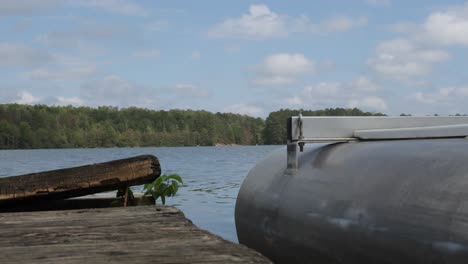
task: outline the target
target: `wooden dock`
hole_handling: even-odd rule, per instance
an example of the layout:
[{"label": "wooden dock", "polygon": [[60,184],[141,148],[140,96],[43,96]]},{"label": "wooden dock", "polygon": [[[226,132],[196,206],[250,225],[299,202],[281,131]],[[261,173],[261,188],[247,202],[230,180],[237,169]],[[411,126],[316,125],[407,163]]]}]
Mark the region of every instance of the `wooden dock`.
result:
[{"label": "wooden dock", "polygon": [[14,263],[58,263],[62,264],[73,263],[195,263],[272,263],[260,254],[244,246],[229,242],[198,228],[185,218],[182,212],[172,207],[138,206],[128,207],[58,211],[7,213],[0,214],[0,260],[1,264]]}]

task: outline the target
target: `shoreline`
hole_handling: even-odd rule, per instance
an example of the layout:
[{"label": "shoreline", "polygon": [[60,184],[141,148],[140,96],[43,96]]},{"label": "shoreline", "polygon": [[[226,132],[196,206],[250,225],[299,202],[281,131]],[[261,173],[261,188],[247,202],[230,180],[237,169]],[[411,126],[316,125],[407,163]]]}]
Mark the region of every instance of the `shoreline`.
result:
[{"label": "shoreline", "polygon": [[262,144],[253,145],[229,144],[218,143],[214,145],[206,145],[177,146],[137,146],[107,147],[90,147],[56,148],[16,148],[0,149],[0,151],[5,151],[10,150],[14,151],[23,150],[69,150],[84,149],[88,150],[99,149],[126,149],[149,148],[182,148],[205,147],[245,147],[268,146],[283,146],[283,144],[278,145],[274,145]]}]

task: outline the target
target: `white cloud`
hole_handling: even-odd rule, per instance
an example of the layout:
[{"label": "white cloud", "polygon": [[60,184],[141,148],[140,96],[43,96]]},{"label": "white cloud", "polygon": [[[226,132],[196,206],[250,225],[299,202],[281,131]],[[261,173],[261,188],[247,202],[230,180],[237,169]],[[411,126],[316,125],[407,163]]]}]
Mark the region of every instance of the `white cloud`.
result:
[{"label": "white cloud", "polygon": [[186,83],[180,83],[166,90],[167,91],[174,94],[176,96],[180,98],[188,97],[191,98],[201,97],[201,98],[210,96],[210,92],[204,89],[198,87],[192,84]]},{"label": "white cloud", "polygon": [[315,69],[314,62],[308,59],[302,54],[297,54],[279,53],[277,54],[273,54],[265,58],[262,64],[254,68],[254,76],[253,83],[260,85],[284,85],[293,83],[301,76],[313,73]]},{"label": "white cloud", "polygon": [[77,97],[52,96],[50,97],[41,97],[33,95],[31,92],[25,91],[21,91],[19,92],[15,92],[9,94],[11,95],[6,98],[0,98],[0,100],[6,103],[10,103],[27,104],[32,105],[37,104],[60,105],[69,105],[80,106],[84,104],[81,99]]},{"label": "white cloud", "polygon": [[453,87],[443,88],[439,90],[439,94],[444,97],[468,97],[468,86],[464,87]]},{"label": "white cloud", "polygon": [[267,57],[264,61],[263,67],[264,71],[273,75],[297,75],[304,74],[313,70],[313,63],[309,60],[302,54],[297,54],[277,53],[279,54],[274,54]]},{"label": "white cloud", "polygon": [[224,112],[241,114],[242,115],[247,115],[256,117],[263,116],[264,110],[260,107],[254,105],[241,103],[242,104],[236,104],[228,106],[224,108]]},{"label": "white cloud", "polygon": [[302,15],[298,17],[293,19],[292,20],[291,25],[289,28],[292,32],[297,33],[311,33],[315,34],[320,33],[321,30],[319,24],[312,22],[310,18],[306,15]]},{"label": "white cloud", "polygon": [[371,4],[369,5],[378,6],[382,6],[387,7],[392,5],[392,1],[390,0],[367,0],[367,3]]},{"label": "white cloud", "polygon": [[[452,6],[430,13],[422,23],[402,22],[394,24],[389,27],[392,31],[402,34],[400,38],[383,42],[377,47],[375,56],[368,61],[369,65],[375,72],[379,73],[388,78],[394,79],[411,83],[415,81],[415,77],[422,77],[431,73],[434,66],[450,59],[450,54],[445,50],[440,47],[457,46],[468,46],[468,1],[463,4]],[[423,100],[421,95],[413,95],[417,97]]]},{"label": "white cloud", "polygon": [[305,87],[302,93],[308,97],[330,97],[337,96],[340,91],[342,88],[342,84],[337,82],[322,82],[315,85],[310,85]]},{"label": "white cloud", "polygon": [[22,0],[14,1],[4,0],[0,2],[0,16],[5,16],[26,15],[30,15],[50,9],[57,7],[61,4],[61,0]]},{"label": "white cloud", "polygon": [[425,35],[431,40],[443,45],[468,45],[468,3],[463,4],[465,5],[450,8],[443,12],[436,12],[431,14],[426,20],[422,26]]},{"label": "white cloud", "polygon": [[417,92],[410,95],[408,99],[415,101],[419,103],[430,104],[434,104],[451,102],[458,101],[465,101],[468,97],[468,86],[464,86],[460,87],[450,87],[442,88],[434,92]]},{"label": "white cloud", "polygon": [[368,96],[366,97],[349,100],[348,107],[352,108],[371,109],[381,111],[387,110],[387,104],[384,99],[374,96]]},{"label": "white cloud", "polygon": [[323,34],[350,30],[350,29],[367,25],[367,18],[363,16],[354,18],[342,15],[331,18],[323,21],[313,22],[308,16],[304,15],[296,17],[290,17],[286,15],[278,14],[270,10],[268,6],[263,5],[251,5],[249,9],[249,13],[244,14],[237,18],[229,18],[222,22],[213,26],[208,32],[208,36],[214,37],[252,39],[259,39],[278,38],[285,37],[292,33],[304,33]]},{"label": "white cloud", "polygon": [[194,60],[199,60],[201,57],[201,53],[198,51],[193,51],[191,55],[191,58]]},{"label": "white cloud", "polygon": [[102,78],[87,82],[82,85],[80,98],[84,104],[91,106],[109,105],[123,107],[135,106],[149,108],[153,109],[158,108],[193,108],[193,104],[197,102],[197,99],[208,98],[211,94],[206,90],[189,83],[181,83],[157,89],[152,87],[136,84],[116,75],[109,75]]},{"label": "white cloud", "polygon": [[71,5],[86,7],[91,8],[98,8],[104,10],[108,12],[131,16],[143,16],[148,14],[148,11],[142,6],[134,2],[126,0],[70,0],[67,2]]},{"label": "white cloud", "polygon": [[464,4],[451,6],[440,11],[434,11],[427,16],[424,21],[419,23],[411,22],[400,22],[390,25],[389,29],[397,33],[406,34],[405,38],[419,46],[448,46],[455,45],[468,46],[468,1]]},{"label": "white cloud", "polygon": [[231,18],[227,19],[223,22],[216,25],[210,30],[208,34],[213,37],[233,37],[253,39],[259,39],[275,37],[283,37],[287,35],[285,17],[279,15],[273,12],[265,5],[251,5],[247,14],[243,14],[240,18]]},{"label": "white cloud", "polygon": [[468,86],[462,86],[446,87],[431,91],[421,91],[413,93],[403,98],[402,98],[405,105],[411,106],[410,111],[424,113],[452,114],[468,114],[468,105],[465,103],[468,99]]},{"label": "white cloud", "polygon": [[80,98],[76,97],[53,96],[52,96],[41,98],[40,98],[39,102],[33,103],[36,104],[56,105],[63,106],[71,105],[74,106],[81,106],[85,105],[83,101]]},{"label": "white cloud", "polygon": [[36,80],[81,80],[87,78],[96,74],[98,69],[92,65],[87,66],[82,66],[72,67],[60,70],[52,70],[48,68],[38,68],[31,71],[26,74],[29,79]]},{"label": "white cloud", "polygon": [[318,109],[333,107],[341,107],[345,106],[353,108],[357,107],[367,111],[384,111],[388,109],[386,101],[375,93],[380,90],[379,86],[363,75],[353,80],[346,82],[322,82],[304,87],[301,92],[290,97],[282,99],[284,103],[279,106],[284,107]]},{"label": "white cloud", "polygon": [[445,50],[425,48],[417,46],[409,40],[405,39],[395,39],[381,43],[377,46],[375,56],[368,61],[369,64],[372,69],[385,77],[400,80],[406,80],[413,77],[425,75],[430,73],[434,64],[436,64],[447,60],[451,57]]},{"label": "white cloud", "polygon": [[346,31],[367,25],[367,18],[363,16],[357,17],[350,17],[342,15],[340,16],[336,16],[320,22],[314,23],[308,16],[302,15],[292,20],[291,26],[288,27],[291,31],[296,32],[304,33],[321,34],[326,34],[330,33]]},{"label": "white cloud", "polygon": [[416,92],[408,96],[408,99],[415,101],[419,103],[431,104],[435,102],[436,102],[435,94],[428,94],[420,92]]},{"label": "white cloud", "polygon": [[147,49],[145,50],[139,50],[132,53],[132,55],[134,58],[141,59],[151,60],[158,59],[160,56],[160,51],[157,49]]},{"label": "white cloud", "polygon": [[84,104],[84,103],[80,98],[76,97],[72,97],[68,98],[66,97],[58,96],[57,99],[57,105],[72,105],[79,106]]},{"label": "white cloud", "polygon": [[413,34],[413,35],[417,34],[421,31],[420,27],[421,26],[416,23],[412,22],[399,22],[392,24],[387,27],[390,31],[392,31],[396,33],[407,34]]},{"label": "white cloud", "polygon": [[302,97],[296,96],[292,96],[294,97],[286,98],[286,105],[287,105],[294,108],[302,106],[304,103],[304,101],[300,98]]},{"label": "white cloud", "polygon": [[148,15],[148,11],[142,6],[133,1],[125,0],[18,0],[16,1],[4,0],[0,2],[0,16],[30,15],[35,14],[60,7],[65,3],[72,7],[76,6],[88,8],[97,8],[109,12],[123,15],[136,16]]},{"label": "white cloud", "polygon": [[91,20],[92,21],[80,21],[72,27],[65,30],[58,30],[45,33],[38,35],[35,39],[36,42],[40,44],[48,47],[64,49],[82,49],[83,47],[87,47],[95,45],[100,42],[107,43],[113,41],[113,44],[122,42],[132,37],[130,32],[126,27],[121,25],[117,26],[114,24],[99,22]]},{"label": "white cloud", "polygon": [[196,86],[189,83],[180,83],[170,87],[160,88],[155,88],[148,86],[136,84],[116,75],[108,75],[101,78],[95,78],[85,82],[80,85],[78,95],[65,96],[60,94],[51,96],[34,94],[28,91],[24,91],[19,87],[3,87],[0,91],[0,103],[40,104],[55,105],[89,106],[94,107],[106,105],[110,106],[125,107],[133,106],[154,109],[194,108],[201,103],[201,109],[205,105],[207,97],[211,96],[210,91]]},{"label": "white cloud", "polygon": [[52,54],[50,62],[46,65],[39,65],[31,70],[22,75],[26,77],[33,80],[80,80],[88,78],[93,76],[97,74],[98,70],[96,65],[81,58],[60,54]]},{"label": "white cloud", "polygon": [[0,43],[0,66],[11,67],[32,67],[45,64],[51,61],[52,57],[46,52],[26,46],[21,44],[7,43]]},{"label": "white cloud", "polygon": [[356,91],[367,92],[373,92],[377,91],[381,89],[380,86],[375,83],[371,80],[364,76],[359,76],[359,77],[352,81],[351,83],[351,87],[355,89]]},{"label": "white cloud", "polygon": [[41,99],[32,95],[31,93],[22,91],[18,94],[18,98],[13,102],[20,104],[35,104],[39,102],[40,102]]},{"label": "white cloud", "polygon": [[368,22],[366,17],[362,17],[352,18],[344,16],[339,16],[332,18],[329,20],[324,22],[324,28],[329,32],[337,32],[350,30],[350,29],[367,25],[367,21]]},{"label": "white cloud", "polygon": [[105,105],[109,105],[122,107],[135,106],[154,108],[156,107],[159,101],[148,87],[137,85],[124,79],[119,76],[113,75],[109,75],[102,78],[84,83],[81,87],[81,100],[87,105],[94,106]]}]

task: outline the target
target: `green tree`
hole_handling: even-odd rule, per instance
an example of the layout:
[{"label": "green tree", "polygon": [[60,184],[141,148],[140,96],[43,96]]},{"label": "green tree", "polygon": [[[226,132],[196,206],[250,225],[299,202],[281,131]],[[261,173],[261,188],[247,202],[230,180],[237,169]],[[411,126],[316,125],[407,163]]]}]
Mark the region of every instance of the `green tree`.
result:
[{"label": "green tree", "polygon": [[[213,113],[206,111],[182,110],[151,110],[133,107],[120,109],[115,107],[104,106],[96,108],[84,107],[6,104],[0,104],[0,148],[56,148],[79,147],[174,146],[192,146],[196,145],[211,146],[218,143],[227,144],[284,144],[286,140],[286,121],[289,116],[297,115],[300,110],[283,109],[271,113],[265,120],[244,115],[228,113]],[[322,110],[310,111],[301,110],[304,115],[379,115],[379,113],[362,112],[360,109],[331,108]]]}]

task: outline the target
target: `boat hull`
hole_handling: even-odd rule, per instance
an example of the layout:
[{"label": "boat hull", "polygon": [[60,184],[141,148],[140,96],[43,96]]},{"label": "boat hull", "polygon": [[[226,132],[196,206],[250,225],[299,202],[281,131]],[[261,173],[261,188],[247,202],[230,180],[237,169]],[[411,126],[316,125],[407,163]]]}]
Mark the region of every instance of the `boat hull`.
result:
[{"label": "boat hull", "polygon": [[239,242],[257,250],[278,263],[307,263],[313,261],[317,263],[467,263],[468,257],[468,139],[439,139],[435,140],[404,140],[325,144],[309,144],[299,156],[298,169],[294,174],[286,170],[286,149],[277,150],[251,170],[241,186],[235,209],[236,226]]}]

